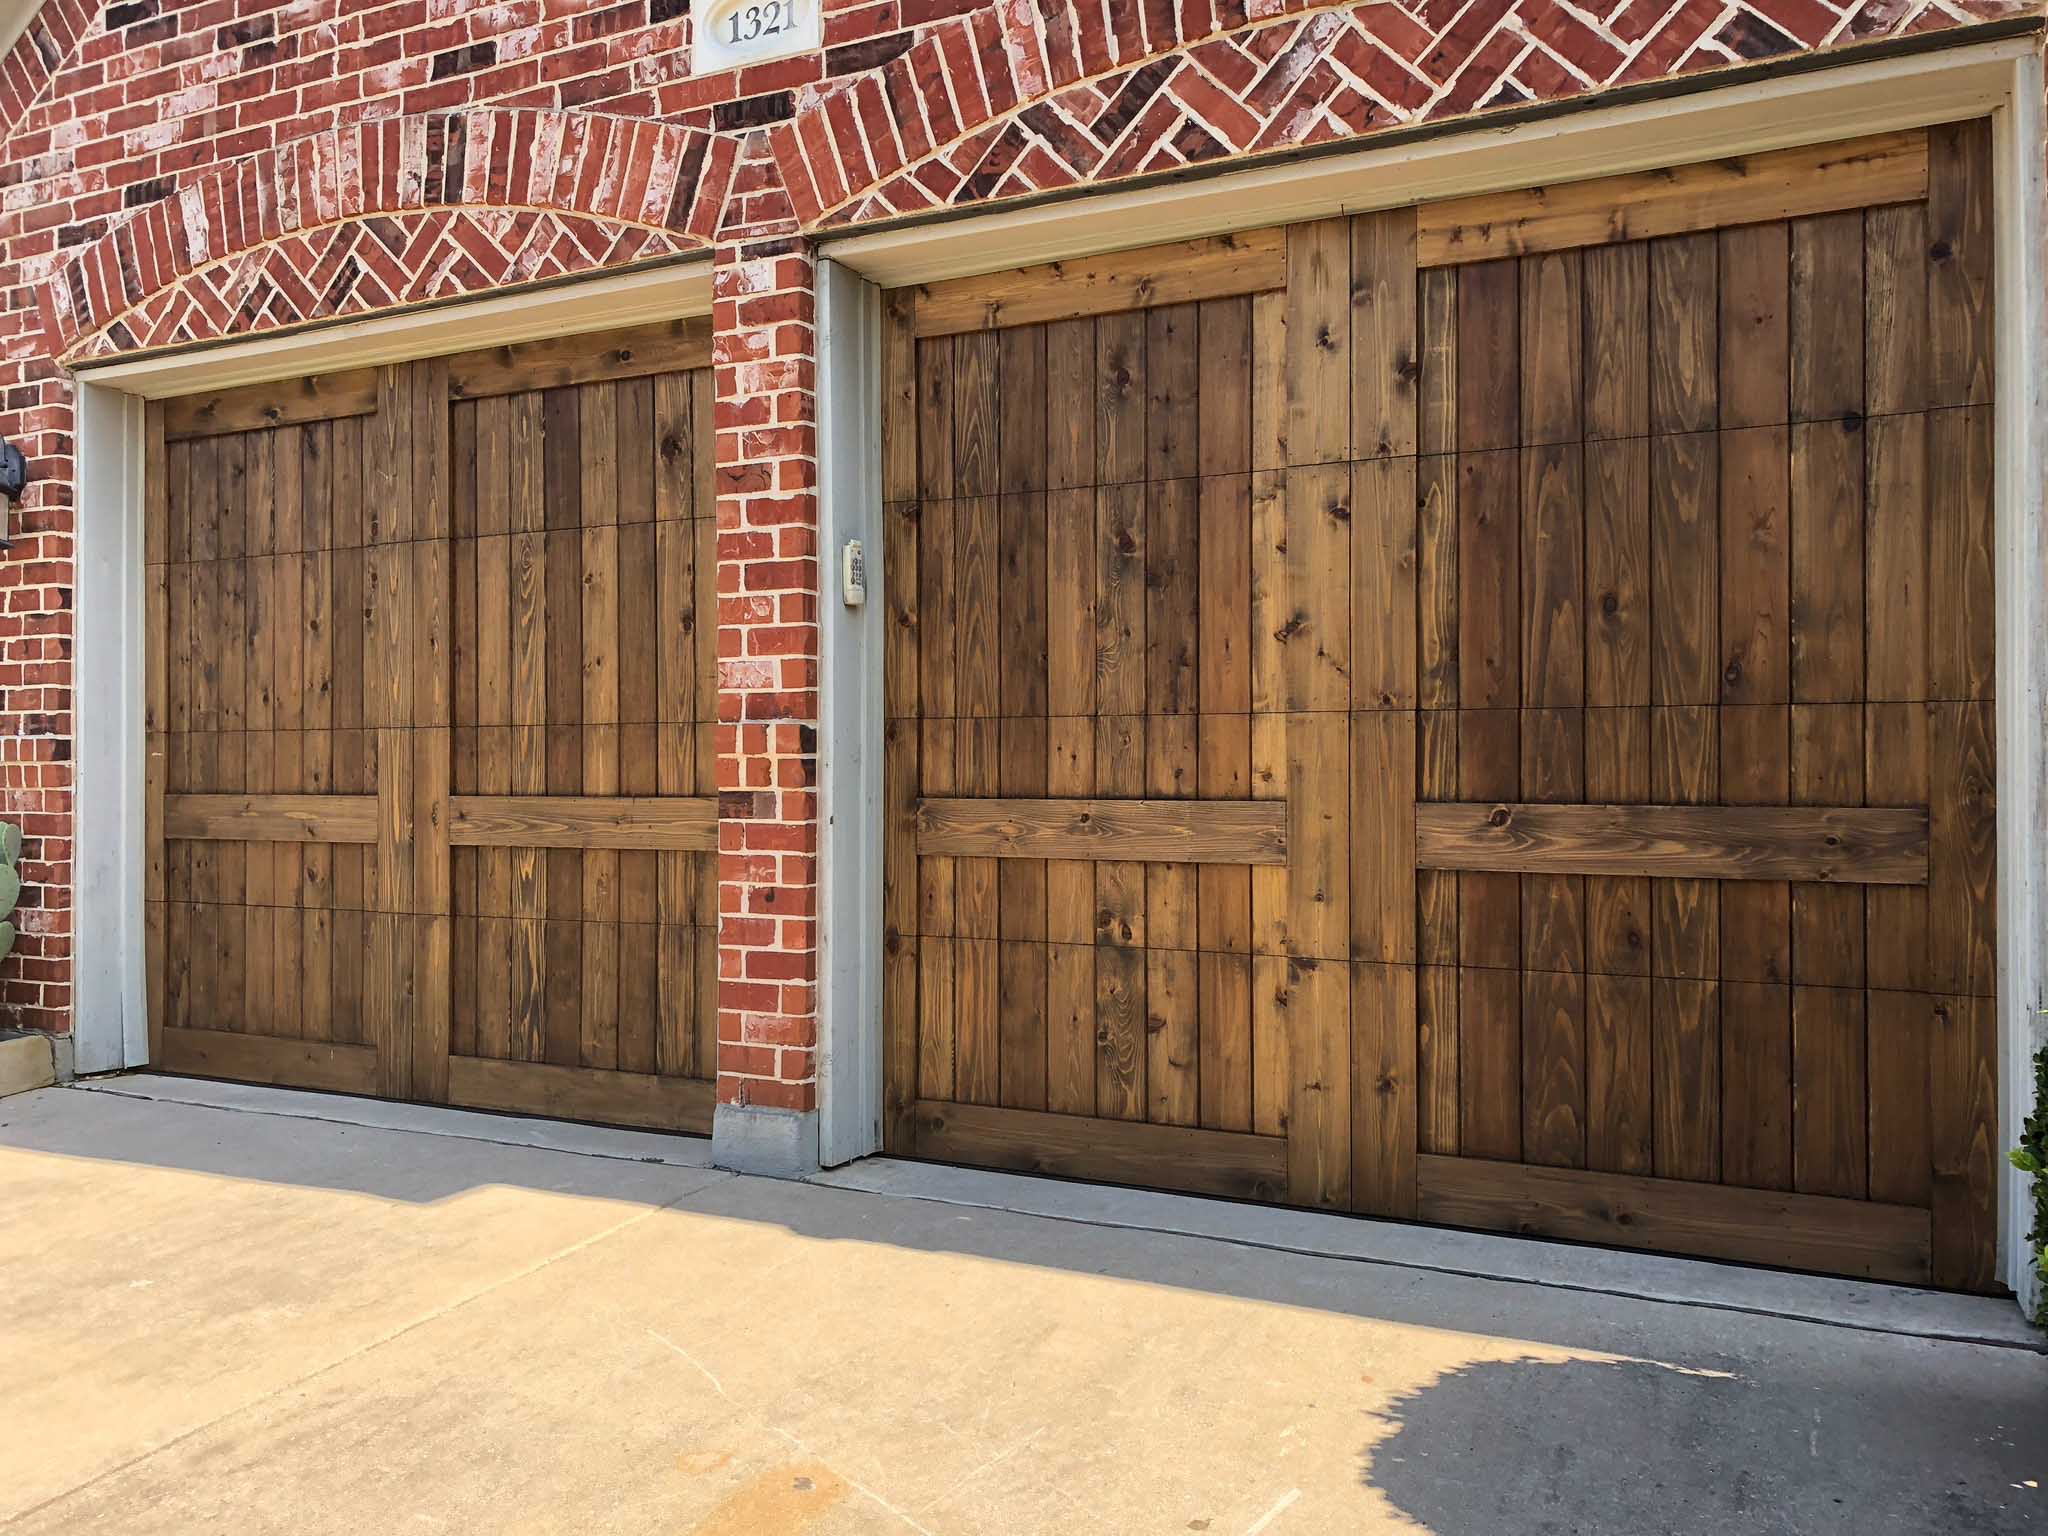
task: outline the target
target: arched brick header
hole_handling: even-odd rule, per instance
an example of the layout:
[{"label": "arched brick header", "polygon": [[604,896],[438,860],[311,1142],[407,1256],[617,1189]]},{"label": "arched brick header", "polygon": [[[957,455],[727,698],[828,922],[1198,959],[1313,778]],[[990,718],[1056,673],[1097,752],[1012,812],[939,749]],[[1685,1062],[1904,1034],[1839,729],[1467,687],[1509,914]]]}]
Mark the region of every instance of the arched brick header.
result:
[{"label": "arched brick header", "polygon": [[711,244],[735,155],[732,139],[671,124],[574,112],[484,109],[393,118],[309,136],[215,168],[86,245],[42,287],[43,324],[50,351],[63,360],[238,335],[575,273],[610,269]]},{"label": "arched brick header", "polygon": [[902,54],[864,75],[807,90],[795,119],[774,129],[774,148],[799,219],[808,227],[839,226],[1124,177],[1227,156],[1317,143],[1393,127],[1900,34],[1951,27],[2029,9],[2025,0],[1785,0],[1601,0],[1571,8],[1551,0],[1380,0],[1332,5],[1323,0],[1007,0],[971,5],[925,0],[921,11],[937,17]]}]

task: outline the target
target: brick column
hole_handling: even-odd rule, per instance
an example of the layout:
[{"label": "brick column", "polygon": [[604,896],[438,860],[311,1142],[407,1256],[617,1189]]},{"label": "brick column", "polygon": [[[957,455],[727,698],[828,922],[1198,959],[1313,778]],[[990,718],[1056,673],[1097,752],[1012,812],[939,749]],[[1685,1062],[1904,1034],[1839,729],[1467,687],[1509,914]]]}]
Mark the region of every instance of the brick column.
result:
[{"label": "brick column", "polygon": [[717,453],[720,856],[718,1091],[713,1157],[721,1166],[768,1173],[802,1172],[816,1166],[817,801],[815,792],[819,622],[814,258],[808,242],[797,236],[763,139],[741,158],[716,259],[713,314]]}]

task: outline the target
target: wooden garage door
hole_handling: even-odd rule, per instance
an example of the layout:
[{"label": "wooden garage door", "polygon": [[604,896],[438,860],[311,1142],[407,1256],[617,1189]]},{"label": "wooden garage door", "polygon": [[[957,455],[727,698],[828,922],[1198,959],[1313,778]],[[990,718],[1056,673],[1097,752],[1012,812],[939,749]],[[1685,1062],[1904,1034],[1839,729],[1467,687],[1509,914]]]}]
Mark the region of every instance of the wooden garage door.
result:
[{"label": "wooden garage door", "polygon": [[152,1059],[175,1071],[676,1129],[708,1129],[714,1060],[715,799],[708,734],[715,712],[712,646],[696,635],[713,573],[708,342],[702,322],[505,349],[179,401],[151,408],[149,801]]},{"label": "wooden garage door", "polygon": [[1987,127],[1980,123],[1603,183],[1393,211],[898,292],[888,306],[888,1144],[918,1155],[1975,1288],[1992,1284],[1994,1159],[1990,232]]}]

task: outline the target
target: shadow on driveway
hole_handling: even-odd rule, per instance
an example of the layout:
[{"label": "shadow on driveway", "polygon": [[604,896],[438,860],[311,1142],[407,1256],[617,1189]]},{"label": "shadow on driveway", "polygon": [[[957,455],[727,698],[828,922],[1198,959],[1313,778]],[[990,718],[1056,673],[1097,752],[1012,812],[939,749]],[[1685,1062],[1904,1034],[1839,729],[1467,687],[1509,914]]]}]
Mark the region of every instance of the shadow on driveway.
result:
[{"label": "shadow on driveway", "polygon": [[[1954,1458],[1953,1424],[1904,1377],[1895,1392],[1844,1401],[1838,1382],[1766,1383],[1747,1371],[1683,1369],[1641,1360],[1527,1360],[1470,1362],[1394,1400],[1383,1415],[1392,1427],[1365,1451],[1362,1480],[1433,1536],[1708,1536],[1851,1533],[1855,1536],[1993,1536],[2042,1530],[2041,1492],[1989,1482],[1980,1464],[1967,1479]],[[1978,1432],[1975,1450],[2009,1462],[2017,1427],[2001,1435]]]}]

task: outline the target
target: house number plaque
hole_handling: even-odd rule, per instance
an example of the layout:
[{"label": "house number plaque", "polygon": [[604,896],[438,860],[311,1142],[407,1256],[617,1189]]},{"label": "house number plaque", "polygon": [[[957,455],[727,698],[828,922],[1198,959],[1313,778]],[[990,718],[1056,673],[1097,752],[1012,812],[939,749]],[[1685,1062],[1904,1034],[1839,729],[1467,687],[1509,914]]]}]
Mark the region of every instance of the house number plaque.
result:
[{"label": "house number plaque", "polygon": [[712,0],[699,9],[691,65],[692,73],[699,75],[817,50],[822,47],[821,0]]}]

